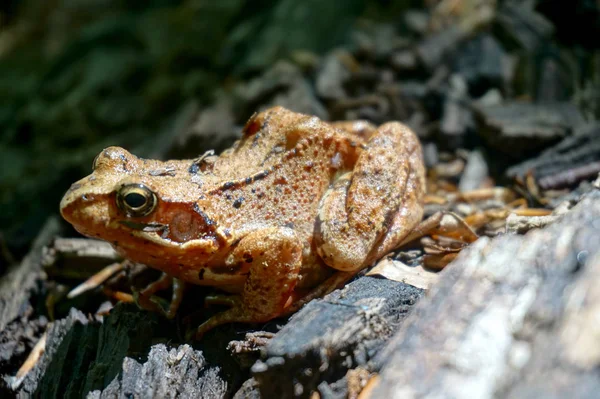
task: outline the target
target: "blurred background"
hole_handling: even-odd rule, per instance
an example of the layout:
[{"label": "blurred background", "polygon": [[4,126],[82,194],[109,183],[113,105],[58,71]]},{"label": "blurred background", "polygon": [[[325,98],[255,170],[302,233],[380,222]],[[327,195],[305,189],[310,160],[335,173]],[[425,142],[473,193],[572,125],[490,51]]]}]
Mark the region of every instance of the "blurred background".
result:
[{"label": "blurred background", "polygon": [[[193,157],[210,148],[222,149],[234,139],[247,118],[256,111],[276,104],[331,120],[363,118],[378,123],[394,119],[409,123],[424,142],[429,167],[434,165],[441,150],[484,148],[492,178],[502,181],[521,173],[508,168],[531,157],[600,117],[600,4],[594,0],[568,2],[489,0],[187,0],[4,0],[0,7],[0,272],[21,258],[48,216],[57,213],[60,198],[69,185],[90,172],[93,157],[105,146],[119,145],[142,157]],[[598,159],[600,150],[596,149],[586,159]]]}]

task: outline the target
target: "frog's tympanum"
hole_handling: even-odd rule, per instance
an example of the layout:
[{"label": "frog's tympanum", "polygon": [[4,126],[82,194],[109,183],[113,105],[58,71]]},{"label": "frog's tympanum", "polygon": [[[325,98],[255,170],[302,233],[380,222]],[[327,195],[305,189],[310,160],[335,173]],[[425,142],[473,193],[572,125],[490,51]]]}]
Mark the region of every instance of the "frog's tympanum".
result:
[{"label": "frog's tympanum", "polygon": [[218,157],[208,153],[196,159],[164,161],[141,159],[118,147],[108,147],[96,157],[91,175],[73,184],[61,201],[61,214],[82,234],[108,241],[127,259],[164,271],[164,277],[139,293],[139,303],[144,308],[160,310],[149,296],[173,284],[173,300],[167,315],[173,317],[181,299],[183,283],[216,286],[230,294],[207,297],[206,302],[229,305],[229,309],[210,318],[197,329],[198,336],[220,324],[232,322],[263,322],[296,309],[308,299],[331,291],[361,270],[397,247],[421,219],[424,190],[424,169],[419,141],[410,129],[397,122],[386,123],[377,128],[366,122],[327,123],[313,117],[276,107],[252,116],[243,129],[243,137]]}]

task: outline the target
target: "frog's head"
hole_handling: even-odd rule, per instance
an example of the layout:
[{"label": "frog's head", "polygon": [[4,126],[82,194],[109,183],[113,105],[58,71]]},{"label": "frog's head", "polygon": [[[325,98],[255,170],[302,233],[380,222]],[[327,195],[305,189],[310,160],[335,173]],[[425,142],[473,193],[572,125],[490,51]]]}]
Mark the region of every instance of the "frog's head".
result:
[{"label": "frog's head", "polygon": [[161,161],[141,159],[118,147],[109,147],[101,152],[94,161],[92,174],[73,184],[61,200],[60,209],[62,216],[82,234],[108,241],[127,258],[154,266],[200,264],[206,261],[223,246],[224,236],[216,222],[204,213],[197,205],[198,199],[203,197],[202,182],[198,177],[191,178],[190,161]]}]

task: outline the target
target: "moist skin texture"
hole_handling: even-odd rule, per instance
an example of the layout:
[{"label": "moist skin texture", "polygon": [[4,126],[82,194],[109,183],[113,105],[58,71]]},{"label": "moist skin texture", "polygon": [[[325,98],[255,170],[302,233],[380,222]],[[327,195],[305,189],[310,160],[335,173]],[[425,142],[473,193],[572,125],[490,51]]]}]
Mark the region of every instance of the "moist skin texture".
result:
[{"label": "moist skin texture", "polygon": [[[149,309],[158,310],[148,297],[174,280],[179,290],[186,283],[215,286],[236,295],[210,297],[209,302],[229,305],[230,309],[214,316],[199,327],[198,336],[220,324],[232,322],[263,322],[295,309],[309,298],[329,292],[396,247],[422,218],[422,201],[425,189],[422,153],[418,139],[409,128],[394,121],[377,127],[363,121],[327,123],[315,117],[292,112],[281,107],[276,107],[252,116],[244,128],[242,138],[219,156],[207,154],[196,159],[164,161],[141,159],[118,147],[108,147],[95,158],[92,174],[73,184],[61,201],[61,214],[82,234],[108,241],[126,258],[163,271],[164,278],[140,293],[140,305]],[[173,316],[179,303],[175,300],[167,314]]]}]

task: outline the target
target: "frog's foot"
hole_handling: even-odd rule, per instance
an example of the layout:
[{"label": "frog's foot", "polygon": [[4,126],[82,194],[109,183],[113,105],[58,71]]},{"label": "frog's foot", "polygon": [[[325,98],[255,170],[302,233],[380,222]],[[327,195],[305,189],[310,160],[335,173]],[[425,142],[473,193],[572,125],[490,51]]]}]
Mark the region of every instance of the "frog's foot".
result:
[{"label": "frog's foot", "polygon": [[247,270],[248,275],[241,295],[225,296],[216,296],[208,299],[208,304],[221,304],[231,306],[231,308],[215,315],[199,326],[196,332],[197,339],[211,329],[219,325],[233,322],[254,323],[266,322],[282,314],[289,299],[296,285],[301,264],[302,250],[302,244],[292,229],[286,228],[270,228],[252,233],[242,239],[232,253],[231,264],[241,264],[241,270]]},{"label": "frog's foot", "polygon": [[421,203],[425,188],[424,169],[419,141],[412,131],[400,123],[390,122],[381,126],[373,133],[359,157],[352,172],[347,173],[340,177],[322,198],[319,212],[316,239],[318,253],[327,265],[341,271],[357,271],[394,249],[421,219],[422,215]]},{"label": "frog's foot", "polygon": [[257,312],[245,306],[244,305],[239,297],[236,297],[239,299],[233,307],[223,312],[217,314],[211,317],[197,328],[195,336],[196,339],[201,339],[204,334],[210,330],[222,324],[235,323],[253,323],[266,322],[279,314],[272,315],[268,315],[263,312]]},{"label": "frog's foot", "polygon": [[[163,315],[169,319],[173,319],[181,303],[185,289],[185,285],[183,281],[174,278],[164,273],[158,280],[150,284],[141,291],[136,293],[136,302],[141,308],[163,314]],[[152,296],[157,292],[168,289],[172,285],[172,298],[167,310],[160,304],[160,300]]]},{"label": "frog's foot", "polygon": [[283,315],[289,315],[295,312],[314,299],[321,298],[326,295],[343,286],[357,274],[354,272],[343,272],[337,272],[306,294],[292,301],[290,306],[286,307],[285,311]]}]

